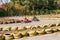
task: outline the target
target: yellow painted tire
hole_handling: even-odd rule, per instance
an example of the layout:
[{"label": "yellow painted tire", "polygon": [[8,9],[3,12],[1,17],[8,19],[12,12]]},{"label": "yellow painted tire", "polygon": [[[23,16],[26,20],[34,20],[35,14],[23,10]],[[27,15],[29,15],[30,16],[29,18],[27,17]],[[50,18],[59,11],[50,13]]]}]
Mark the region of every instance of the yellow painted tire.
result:
[{"label": "yellow painted tire", "polygon": [[18,32],[15,32],[13,33],[14,39],[17,39],[22,37],[22,34]]},{"label": "yellow painted tire", "polygon": [[37,28],[41,28],[38,24]]},{"label": "yellow painted tire", "polygon": [[50,24],[50,27],[55,27],[57,25],[55,24]]},{"label": "yellow painted tire", "polygon": [[44,28],[44,25],[42,24],[38,26],[42,27],[40,28]]},{"label": "yellow painted tire", "polygon": [[60,31],[60,27],[57,27],[57,30]]},{"label": "yellow painted tire", "polygon": [[57,26],[60,26],[60,23],[58,23]]},{"label": "yellow painted tire", "polygon": [[22,31],[20,32],[24,38],[24,36],[29,36],[27,32],[28,31]]},{"label": "yellow painted tire", "polygon": [[37,27],[33,26],[30,28],[31,30],[36,29],[36,28]]},{"label": "yellow painted tire", "polygon": [[10,31],[10,28],[12,27],[5,27],[4,26],[3,31]]},{"label": "yellow painted tire", "polygon": [[26,30],[26,27],[21,27],[23,26],[19,27],[18,28],[19,31]]},{"label": "yellow painted tire", "polygon": [[25,27],[29,30],[32,26],[27,26]]},{"label": "yellow painted tire", "polygon": [[40,26],[36,25],[35,25],[31,27],[32,31],[34,29],[40,28]]},{"label": "yellow painted tire", "polygon": [[35,36],[36,35],[36,31],[35,30],[31,30],[27,32],[29,35],[30,36]]},{"label": "yellow painted tire", "polygon": [[49,24],[45,24],[44,26],[43,24],[44,28],[46,27],[49,27]]},{"label": "yellow painted tire", "polygon": [[4,34],[5,40],[12,40],[13,39],[13,35],[9,33],[5,33],[7,34]]},{"label": "yellow painted tire", "polygon": [[39,28],[44,28],[49,27],[49,24],[43,24],[39,25],[41,27]]},{"label": "yellow painted tire", "polygon": [[54,27],[51,29],[55,32],[59,30],[55,27]]},{"label": "yellow painted tire", "polygon": [[36,28],[34,29],[40,28],[42,28],[38,25],[33,26]]},{"label": "yellow painted tire", "polygon": [[18,27],[11,27],[11,31],[17,31],[18,29]]},{"label": "yellow painted tire", "polygon": [[37,28],[38,26],[39,25],[35,25],[33,26]]},{"label": "yellow painted tire", "polygon": [[3,34],[0,34],[0,40],[4,40],[4,38]]},{"label": "yellow painted tire", "polygon": [[2,31],[2,28],[0,26],[0,31]]},{"label": "yellow painted tire", "polygon": [[32,29],[36,29],[37,27],[37,25],[35,25],[30,28]]},{"label": "yellow painted tire", "polygon": [[40,36],[40,34],[44,34],[45,32],[45,30],[43,29],[37,29],[36,31]]},{"label": "yellow painted tire", "polygon": [[48,34],[52,33],[52,28],[49,28],[45,29],[45,32]]}]

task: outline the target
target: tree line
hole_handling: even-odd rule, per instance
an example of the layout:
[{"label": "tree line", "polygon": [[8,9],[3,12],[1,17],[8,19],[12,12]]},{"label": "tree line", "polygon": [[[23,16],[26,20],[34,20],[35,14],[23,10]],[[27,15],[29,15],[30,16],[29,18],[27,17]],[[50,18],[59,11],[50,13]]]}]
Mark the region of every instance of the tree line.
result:
[{"label": "tree line", "polygon": [[59,1],[55,0],[11,0],[11,2],[5,4],[7,5],[2,9],[0,9],[0,16],[15,16],[28,15],[39,15],[52,14],[59,14],[60,12],[60,2],[59,4],[60,1],[58,0]]}]

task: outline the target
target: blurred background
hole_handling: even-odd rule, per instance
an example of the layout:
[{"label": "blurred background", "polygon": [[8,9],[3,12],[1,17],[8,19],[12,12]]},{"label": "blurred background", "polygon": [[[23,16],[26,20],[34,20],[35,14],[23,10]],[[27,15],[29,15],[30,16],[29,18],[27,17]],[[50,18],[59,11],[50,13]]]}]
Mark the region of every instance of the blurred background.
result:
[{"label": "blurred background", "polygon": [[0,17],[11,16],[18,16],[31,15],[40,15],[53,14],[60,14],[60,0],[0,0]]}]

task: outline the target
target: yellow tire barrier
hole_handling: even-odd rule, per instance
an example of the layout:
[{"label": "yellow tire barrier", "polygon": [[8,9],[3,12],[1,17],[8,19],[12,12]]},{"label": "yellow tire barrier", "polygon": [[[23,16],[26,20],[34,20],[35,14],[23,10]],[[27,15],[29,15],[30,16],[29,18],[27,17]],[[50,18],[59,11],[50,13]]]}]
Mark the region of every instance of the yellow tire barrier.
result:
[{"label": "yellow tire barrier", "polygon": [[22,34],[18,32],[15,32],[13,33],[14,39],[17,39],[22,37]]},{"label": "yellow tire barrier", "polygon": [[37,28],[39,26],[37,25],[33,26]]},{"label": "yellow tire barrier", "polygon": [[57,25],[55,24],[50,24],[50,27],[55,27]]},{"label": "yellow tire barrier", "polygon": [[45,27],[49,27],[49,24],[45,24],[44,27],[45,29]]},{"label": "yellow tire barrier", "polygon": [[26,26],[27,30],[28,30],[33,26]]},{"label": "yellow tire barrier", "polygon": [[4,38],[3,34],[0,34],[0,40],[4,40]]},{"label": "yellow tire barrier", "polygon": [[58,31],[57,27],[52,27],[53,32],[54,32]]},{"label": "yellow tire barrier", "polygon": [[0,26],[0,31],[2,31],[2,28]]},{"label": "yellow tire barrier", "polygon": [[[12,40],[14,36],[15,40],[16,39],[23,37],[30,36],[34,36],[38,34],[41,35],[46,33],[49,34],[55,32],[60,31],[60,23],[57,27],[56,24],[44,24],[46,25],[41,25],[29,26],[23,27],[25,26],[21,27],[8,27],[0,28],[0,32],[4,32],[1,34],[0,35],[0,40],[4,39],[5,36],[5,40]],[[2,34],[3,34],[3,35],[2,36]]]},{"label": "yellow tire barrier", "polygon": [[11,27],[5,27],[4,26],[3,31],[10,31]]},{"label": "yellow tire barrier", "polygon": [[29,35],[30,36],[35,36],[37,34],[35,30],[31,30],[27,32]]},{"label": "yellow tire barrier", "polygon": [[41,28],[38,24],[37,28]]},{"label": "yellow tire barrier", "polygon": [[42,28],[38,25],[36,25],[32,27],[34,28],[32,29],[36,28],[34,29],[40,28]]},{"label": "yellow tire barrier", "polygon": [[40,35],[45,33],[45,30],[43,29],[37,29],[36,32]]},{"label": "yellow tire barrier", "polygon": [[45,31],[48,35],[49,34],[53,32],[52,29],[53,28],[46,28]]},{"label": "yellow tire barrier", "polygon": [[23,37],[29,36],[27,32],[28,31],[23,31],[19,32],[21,33]]},{"label": "yellow tire barrier", "polygon": [[18,29],[19,31],[26,30],[26,27],[18,27]]},{"label": "yellow tire barrier", "polygon": [[31,27],[31,31],[33,29],[36,29],[36,27]]},{"label": "yellow tire barrier", "polygon": [[5,33],[7,34],[4,34],[5,40],[13,40],[13,35],[9,33]]},{"label": "yellow tire barrier", "polygon": [[43,27],[46,25],[43,24],[39,25],[41,28],[45,28]]},{"label": "yellow tire barrier", "polygon": [[11,31],[17,31],[18,29],[18,27],[11,27]]},{"label": "yellow tire barrier", "polygon": [[43,24],[39,25],[41,27],[39,28],[44,28],[49,27],[49,24]]},{"label": "yellow tire barrier", "polygon": [[57,27],[57,30],[60,31],[60,27]]},{"label": "yellow tire barrier", "polygon": [[57,26],[60,26],[60,23],[58,23]]},{"label": "yellow tire barrier", "polygon": [[33,26],[32,25],[31,29],[35,29],[39,26],[37,25]]}]

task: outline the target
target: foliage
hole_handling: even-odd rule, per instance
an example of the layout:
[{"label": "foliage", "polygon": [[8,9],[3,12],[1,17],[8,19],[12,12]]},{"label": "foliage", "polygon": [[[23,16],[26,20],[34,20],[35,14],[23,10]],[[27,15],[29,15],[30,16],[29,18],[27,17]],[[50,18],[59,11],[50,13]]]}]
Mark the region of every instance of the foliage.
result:
[{"label": "foliage", "polygon": [[60,13],[60,6],[57,1],[58,0],[11,0],[11,2],[7,4],[7,5],[4,9],[6,12],[8,7],[8,12],[9,16],[14,16],[27,15],[37,15],[41,14],[39,15],[43,14],[47,14],[56,13],[56,14]]},{"label": "foliage", "polygon": [[0,9],[0,17],[7,16],[7,14],[5,13],[7,13],[4,9]]}]

